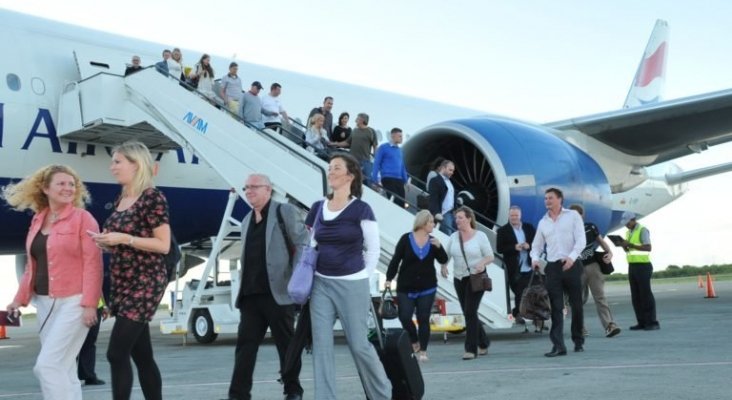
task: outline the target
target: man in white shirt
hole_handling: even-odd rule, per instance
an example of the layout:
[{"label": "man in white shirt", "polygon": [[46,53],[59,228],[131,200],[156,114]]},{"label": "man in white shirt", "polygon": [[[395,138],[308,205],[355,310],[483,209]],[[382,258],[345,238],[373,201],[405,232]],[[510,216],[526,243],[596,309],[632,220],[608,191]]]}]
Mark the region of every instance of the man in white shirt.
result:
[{"label": "man in white shirt", "polygon": [[532,268],[539,269],[541,252],[546,248],[546,258],[548,262],[545,268],[546,280],[546,287],[549,295],[552,311],[550,336],[553,346],[551,351],[545,354],[546,357],[565,356],[567,352],[564,342],[563,331],[563,325],[564,291],[568,294],[572,317],[571,332],[575,352],[583,352],[584,337],[582,333],[583,321],[581,282],[583,268],[578,258],[586,244],[583,220],[577,212],[562,207],[563,197],[561,190],[554,188],[550,188],[545,191],[545,205],[548,211],[546,215],[540,220],[535,237],[531,246]]},{"label": "man in white shirt", "polygon": [[262,120],[265,127],[278,131],[282,124],[282,117],[288,123],[288,116],[281,103],[279,97],[281,93],[281,85],[278,83],[272,83],[270,92],[262,98],[262,112],[263,116]]}]

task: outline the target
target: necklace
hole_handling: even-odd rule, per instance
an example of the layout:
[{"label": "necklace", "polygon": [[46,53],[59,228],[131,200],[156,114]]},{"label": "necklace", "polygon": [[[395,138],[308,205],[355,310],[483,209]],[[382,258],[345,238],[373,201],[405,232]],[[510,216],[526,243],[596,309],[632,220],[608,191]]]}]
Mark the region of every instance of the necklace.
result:
[{"label": "necklace", "polygon": [[58,214],[55,212],[51,212],[50,217],[50,222],[53,223],[58,219]]}]

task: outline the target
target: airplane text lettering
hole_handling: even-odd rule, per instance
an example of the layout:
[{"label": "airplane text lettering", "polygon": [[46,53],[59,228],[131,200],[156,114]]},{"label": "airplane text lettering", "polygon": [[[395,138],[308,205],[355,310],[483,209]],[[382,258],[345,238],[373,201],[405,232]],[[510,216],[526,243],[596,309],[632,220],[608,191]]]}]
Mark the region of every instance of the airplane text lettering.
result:
[{"label": "airplane text lettering", "polygon": [[[39,109],[36,119],[30,132],[22,148],[22,149],[27,151],[34,137],[44,138],[48,138],[50,142],[53,153],[62,153],[61,148],[54,124],[49,110],[45,109]],[[38,132],[42,121],[45,125],[45,133]]]}]

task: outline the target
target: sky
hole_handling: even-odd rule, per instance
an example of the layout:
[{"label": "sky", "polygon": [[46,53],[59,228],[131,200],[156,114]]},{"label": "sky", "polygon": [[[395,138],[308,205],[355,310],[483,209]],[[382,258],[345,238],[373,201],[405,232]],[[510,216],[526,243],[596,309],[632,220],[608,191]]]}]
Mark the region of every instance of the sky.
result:
[{"label": "sky", "polygon": [[[453,104],[530,121],[543,123],[620,109],[656,19],[669,21],[670,37],[665,100],[732,88],[732,23],[732,1],[671,2],[663,0],[595,2],[579,1],[493,1],[381,0],[359,1],[297,0],[260,2],[219,0],[214,2],[129,0],[117,2],[88,1],[0,0],[0,7],[96,29],[228,57]],[[670,265],[698,265],[732,262],[724,244],[732,243],[732,213],[728,207],[731,173],[690,183],[690,191],[672,204],[640,221],[650,229],[654,249],[652,257],[657,270]],[[732,143],[676,161],[684,170],[731,161]],[[615,257],[616,268],[621,272],[628,269],[622,257]],[[246,71],[239,71],[246,82]]]}]

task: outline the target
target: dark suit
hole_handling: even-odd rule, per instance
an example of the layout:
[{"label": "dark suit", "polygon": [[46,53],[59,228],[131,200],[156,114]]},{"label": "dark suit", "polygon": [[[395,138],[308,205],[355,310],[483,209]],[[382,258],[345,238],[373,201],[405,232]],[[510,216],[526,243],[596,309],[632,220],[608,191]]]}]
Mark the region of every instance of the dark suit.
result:
[{"label": "dark suit", "polygon": [[[287,285],[292,274],[292,269],[308,240],[308,235],[302,220],[293,206],[284,203],[280,208],[287,233],[297,251],[290,261],[290,253],[278,223],[277,210],[279,203],[271,200],[267,207],[266,222],[264,229],[265,254],[266,276],[269,288],[264,293],[246,294],[241,292],[246,283],[241,283],[236,305],[240,310],[240,319],[235,357],[235,363],[228,395],[233,399],[251,399],[251,390],[253,382],[253,372],[259,347],[269,327],[280,357],[280,369],[283,369],[287,348],[294,332],[294,306],[287,293]],[[299,382],[300,360],[289,376],[282,376],[285,393],[303,393]],[[254,217],[254,210],[242,220],[242,277],[246,276],[247,236]]]},{"label": "dark suit", "polygon": [[[443,175],[439,174],[430,180],[428,185],[429,201],[429,210],[433,216],[437,214],[442,214],[442,205],[448,193],[448,188]],[[449,233],[441,224],[440,230],[449,235],[451,233],[455,230],[454,224],[454,220],[451,215],[443,215],[443,224],[449,224]],[[457,191],[453,184],[454,197],[454,209],[457,205]]]},{"label": "dark suit", "polygon": [[[528,284],[530,273],[520,274],[520,252],[515,249],[518,242],[512,226],[510,222],[497,230],[497,251],[503,255],[506,277],[510,287],[515,297],[515,304],[512,313],[514,317],[518,316],[518,310],[521,301],[522,293]],[[522,227],[527,243],[531,246],[536,232],[534,226],[528,223],[522,223]],[[531,265],[531,259],[529,255],[528,264]],[[530,247],[527,251],[531,251]]]}]

